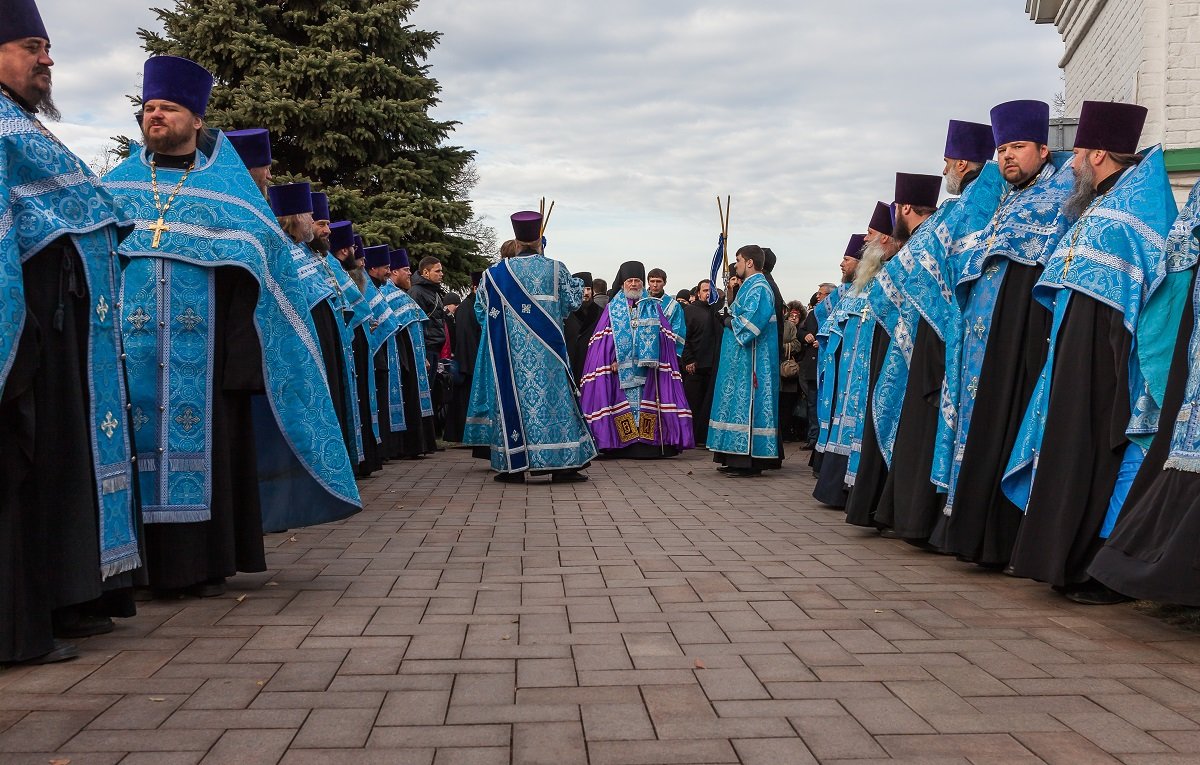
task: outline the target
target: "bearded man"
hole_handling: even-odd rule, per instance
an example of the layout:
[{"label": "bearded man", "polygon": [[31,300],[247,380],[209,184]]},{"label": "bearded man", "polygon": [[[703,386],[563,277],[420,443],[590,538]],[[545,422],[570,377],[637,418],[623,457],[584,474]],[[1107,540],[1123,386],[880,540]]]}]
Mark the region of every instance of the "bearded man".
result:
[{"label": "bearded man", "polygon": [[870,261],[863,259],[868,268],[859,276],[876,269],[876,278],[863,287],[875,321],[866,394],[865,420],[848,462],[847,483],[851,488],[847,500],[847,522],[855,525],[885,529],[891,523],[875,516],[889,472],[892,442],[880,436],[891,436],[890,430],[880,428],[880,424],[897,419],[900,403],[893,393],[899,385],[899,370],[903,365],[887,362],[912,350],[911,318],[903,315],[907,307],[899,292],[904,273],[894,256],[935,211],[941,184],[940,176],[904,173],[896,173],[894,201],[889,207],[892,212],[892,225],[889,245],[881,254],[885,262],[877,268],[874,263],[874,247],[869,248]]},{"label": "bearded man", "polygon": [[1073,184],[1070,171],[1062,171],[1066,157],[1052,157],[1047,145],[1049,133],[1049,105],[1038,101],[1015,101],[997,105],[990,114],[998,165],[1006,185],[989,222],[960,257],[955,289],[962,312],[961,332],[947,340],[947,370],[947,396],[956,414],[953,459],[947,488],[945,538],[938,541],[943,550],[988,567],[1002,568],[1008,564],[1023,514],[1004,494],[999,486],[1023,416],[1045,359],[1051,315],[1031,294],[1048,257],[1070,225],[1062,206]]},{"label": "bearded man", "polygon": [[757,245],[747,245],[737,250],[735,265],[737,277],[741,283],[726,313],[707,444],[722,472],[733,477],[759,476],[764,469],[779,469],[782,465],[782,456],[779,450],[779,337],[773,291],[763,272],[767,256]]},{"label": "bearded man", "polygon": [[400,370],[400,387],[403,392],[404,430],[399,432],[399,457],[406,459],[419,459],[436,451],[433,396],[431,388],[430,371],[433,366],[428,360],[425,327],[429,318],[409,293],[413,285],[413,276],[407,249],[401,248],[389,252],[390,270],[390,281],[382,290],[397,321],[395,340]]},{"label": "bearded man", "polygon": [[[1136,475],[1157,427],[1157,407],[1149,402],[1162,401],[1147,381],[1167,378],[1172,338],[1169,331],[1178,327],[1183,306],[1165,311],[1149,304],[1166,271],[1165,242],[1177,214],[1160,146],[1136,154],[1147,110],[1139,105],[1105,102],[1083,102],[1072,162],[1076,186],[1064,206],[1077,221],[1060,241],[1034,291],[1034,297],[1054,315],[1049,352],[1003,480],[1005,495],[1026,513],[1011,558],[1012,573],[1048,583],[1074,601],[1086,604],[1109,604],[1129,599],[1090,577],[1087,570],[1112,528],[1129,487],[1121,487],[1120,474]],[[1144,322],[1155,329],[1148,335],[1138,331]],[[1157,340],[1167,351],[1161,354],[1151,352]]]},{"label": "bearded man", "polygon": [[49,36],[34,0],[0,0],[0,324],[6,328],[0,335],[0,665],[21,662],[43,664],[75,658],[76,646],[55,639],[99,634],[114,629],[108,615],[133,615],[130,597],[115,612],[100,603],[103,591],[132,584],[131,572],[141,565],[132,488],[133,476],[127,398],[121,357],[118,243],[131,229],[93,173],[49,131],[40,118],[58,119],[53,103]]},{"label": "bearded man", "polygon": [[[151,587],[159,591],[186,589],[202,597],[222,594],[228,575],[265,570],[262,516],[271,513],[289,528],[341,519],[359,510],[360,501],[322,366],[317,335],[292,255],[293,243],[284,237],[246,169],[221,133],[206,129],[203,118],[214,78],[194,61],[160,55],[146,61],[143,84],[145,146],[107,175],[104,182],[137,227],[120,248],[133,261],[125,271],[120,319],[124,334]],[[277,455],[282,468],[272,473],[269,486],[260,486],[257,453]]]},{"label": "bearded man", "polygon": [[581,410],[600,451],[611,456],[645,459],[674,456],[680,451],[695,446],[691,418],[678,365],[675,336],[661,307],[661,301],[648,297],[643,289],[645,266],[636,260],[622,264],[615,283],[621,284],[622,292],[614,296],[605,308],[593,335],[583,367],[581,390]]}]

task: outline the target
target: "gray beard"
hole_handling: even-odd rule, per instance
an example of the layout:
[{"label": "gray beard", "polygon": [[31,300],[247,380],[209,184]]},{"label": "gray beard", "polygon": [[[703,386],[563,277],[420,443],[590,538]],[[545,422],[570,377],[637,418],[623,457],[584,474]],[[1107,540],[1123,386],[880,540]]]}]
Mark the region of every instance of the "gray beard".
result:
[{"label": "gray beard", "polygon": [[879,239],[866,245],[863,251],[863,256],[854,274],[853,283],[854,289],[861,294],[871,283],[888,258],[890,254]]},{"label": "gray beard", "polygon": [[946,190],[947,194],[957,196],[962,194],[964,176],[958,174],[952,170],[946,174]]},{"label": "gray beard", "polygon": [[1074,221],[1079,219],[1097,196],[1094,168],[1089,164],[1085,164],[1082,172],[1076,172],[1074,189],[1063,205],[1064,212],[1069,220]]}]

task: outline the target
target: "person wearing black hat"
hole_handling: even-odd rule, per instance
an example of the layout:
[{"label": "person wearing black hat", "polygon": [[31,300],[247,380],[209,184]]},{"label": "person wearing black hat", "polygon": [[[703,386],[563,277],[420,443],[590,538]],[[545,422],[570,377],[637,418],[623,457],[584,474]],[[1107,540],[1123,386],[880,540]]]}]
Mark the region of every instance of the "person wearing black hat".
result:
[{"label": "person wearing black hat", "polygon": [[[312,283],[311,291],[321,296],[309,309],[316,330],[330,395],[348,454],[358,473],[361,451],[355,444],[360,435],[356,422],[357,399],[352,355],[347,355],[353,340],[342,320],[341,295],[327,283],[321,271],[323,260],[319,260],[313,246],[318,240],[314,203],[317,199],[307,182],[271,186],[268,190],[268,200],[280,227],[296,246],[299,259],[299,273],[304,280]],[[266,515],[263,519],[264,529],[269,533],[286,530],[279,519]],[[323,229],[328,231],[328,202],[324,195],[319,195],[323,206]],[[328,250],[327,233],[321,246]]]},{"label": "person wearing black hat", "polygon": [[64,640],[112,631],[110,616],[132,616],[133,603],[128,588],[142,563],[132,487],[134,476],[119,329],[121,261],[115,247],[131,229],[86,165],[55,138],[41,118],[58,119],[51,96],[50,39],[34,0],[0,0],[0,198],[5,222],[0,222],[0,357],[0,665],[22,662],[44,664],[75,658],[78,648]]},{"label": "person wearing black hat", "polygon": [[850,235],[840,266],[843,283],[829,298],[818,305],[816,313],[830,312],[821,321],[817,336],[819,347],[818,372],[818,417],[820,426],[817,443],[809,462],[818,481],[813,491],[814,498],[830,507],[841,508],[845,506],[847,491],[845,483],[849,455],[854,439],[854,431],[850,426],[859,416],[856,412],[848,419],[844,416],[847,406],[856,409],[862,405],[852,395],[857,379],[865,379],[864,375],[851,373],[861,364],[864,349],[869,347],[867,336],[860,337],[863,323],[862,310],[866,301],[852,286],[863,256],[868,233]]},{"label": "person wearing black hat", "polygon": [[270,135],[266,128],[250,128],[248,129],[226,131],[225,135],[242,160],[261,192],[266,197],[273,178],[271,171],[272,159]]},{"label": "person wearing black hat", "polygon": [[1017,439],[1019,425],[1046,357],[1052,315],[1032,295],[1044,264],[1070,225],[1062,207],[1073,185],[1072,173],[1063,169],[1066,158],[1049,155],[1049,105],[1039,101],[1011,101],[991,109],[991,121],[998,167],[1005,180],[1002,196],[987,225],[958,256],[957,290],[962,306],[962,326],[954,338],[947,341],[947,405],[955,410],[954,434],[947,480],[946,519],[936,538],[941,550],[990,568],[1006,567],[1024,514],[1005,496],[1000,487],[1005,465]]},{"label": "person wearing black hat", "polygon": [[[893,204],[888,205],[893,222],[890,230],[869,244],[855,281],[866,293],[874,328],[869,362],[865,404],[866,415],[850,459],[847,482],[851,487],[846,504],[847,522],[855,525],[885,529],[891,524],[876,515],[888,472],[888,456],[881,448],[879,438],[880,404],[899,409],[900,402],[878,395],[896,388],[890,376],[897,365],[888,365],[889,353],[904,358],[895,339],[906,344],[911,336],[900,313],[905,303],[899,296],[899,287],[906,275],[902,262],[894,256],[935,211],[942,181],[940,176],[896,172]],[[882,255],[883,264],[876,262],[877,254]]]},{"label": "person wearing black hat", "polygon": [[712,375],[720,349],[720,340],[723,327],[718,312],[725,305],[721,302],[710,305],[709,300],[712,283],[706,279],[698,283],[695,291],[696,299],[684,307],[687,332],[683,353],[680,360],[686,398],[693,414],[693,429],[696,445],[701,446],[706,444],[711,404],[711,392]]},{"label": "person wearing black hat", "polygon": [[544,217],[540,212],[521,211],[511,217],[518,254],[493,266],[484,273],[476,297],[475,314],[484,328],[463,443],[487,448],[496,482],[523,483],[527,475],[549,474],[554,482],[576,482],[588,480],[581,472],[597,454],[595,444],[580,411],[561,322],[582,304],[583,284],[561,263],[543,256]]},{"label": "person wearing black hat", "polygon": [[1048,357],[1005,474],[1004,493],[1026,512],[1010,561],[1013,574],[1049,583],[1072,600],[1086,604],[1109,604],[1129,599],[1092,578],[1087,569],[1113,526],[1159,422],[1157,404],[1164,397],[1153,382],[1167,379],[1172,336],[1179,326],[1183,306],[1149,301],[1167,268],[1166,240],[1177,214],[1160,145],[1136,154],[1148,109],[1134,104],[1084,101],[1072,161],[1076,187],[1066,206],[1079,216],[1050,258],[1033,295],[1055,313]]},{"label": "person wearing black hat", "polygon": [[197,63],[169,55],[147,60],[143,80],[145,146],[105,176],[105,184],[137,226],[120,248],[132,261],[125,271],[120,318],[124,333],[143,514],[147,527],[147,565],[151,587],[158,592],[185,590],[203,597],[223,593],[226,578],[239,571],[264,572],[263,515],[292,528],[346,518],[361,508],[351,462],[335,412],[305,289],[296,272],[293,242],[270,220],[272,213],[243,164],[222,134],[203,125],[214,77]]},{"label": "person wearing black hat", "polygon": [[[424,328],[429,322],[428,316],[408,293],[412,286],[413,276],[407,248],[390,250],[390,283],[381,290],[397,318],[399,327],[395,337],[403,402],[403,427],[398,433],[398,452],[392,456],[418,460],[437,451],[432,372],[436,370],[436,359],[432,360],[428,356]],[[397,416],[391,427],[396,428],[401,417]]]},{"label": "person wearing black hat", "polygon": [[603,310],[595,301],[592,289],[593,280],[590,272],[580,272],[572,275],[583,282],[583,301],[579,308],[568,316],[564,323],[564,333],[571,362],[572,373],[577,384],[581,381],[583,365],[589,343]]},{"label": "person wearing black hat", "polygon": [[[944,496],[931,479],[937,446],[946,363],[945,333],[957,328],[943,302],[949,289],[945,278],[953,278],[953,264],[947,258],[947,240],[960,241],[985,225],[998,198],[1001,179],[994,165],[985,184],[973,186],[993,150],[991,126],[951,120],[948,128],[943,175],[948,193],[960,194],[974,188],[982,195],[970,193],[968,198],[947,200],[896,255],[899,269],[888,268],[903,303],[895,336],[912,337],[911,346],[893,341],[885,367],[886,378],[873,402],[876,432],[889,468],[875,514],[875,521],[888,527],[883,533],[925,547],[943,513]],[[937,189],[930,181],[927,200],[936,200]]]}]

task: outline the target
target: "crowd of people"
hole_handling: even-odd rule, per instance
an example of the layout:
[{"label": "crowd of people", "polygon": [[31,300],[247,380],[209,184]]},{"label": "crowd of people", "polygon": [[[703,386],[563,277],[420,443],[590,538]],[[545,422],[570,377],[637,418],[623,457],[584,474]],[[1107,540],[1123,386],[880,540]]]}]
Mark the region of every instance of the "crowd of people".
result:
[{"label": "crowd of people", "polygon": [[1044,581],[1080,603],[1115,603],[1133,596],[1200,605],[1193,547],[1200,518],[1200,333],[1193,337],[1200,192],[1178,213],[1159,146],[1136,153],[1146,110],[1127,104],[1085,103],[1073,154],[1048,151],[1049,107],[1033,100],[1000,104],[987,124],[950,121],[942,175],[897,174],[891,201],[876,203],[865,234],[853,234],[841,262],[841,284],[822,284],[808,301],[785,301],[772,275],[778,261],[772,249],[748,244],[694,287],[669,294],[666,271],[628,260],[610,284],[546,256],[546,215],[528,210],[512,215],[513,236],[463,295],[445,288],[443,262],[427,255],[413,265],[400,242],[367,242],[307,183],[272,184],[271,135],[265,128],[213,129],[204,122],[214,76],[190,59],[156,55],[145,62],[140,118],[142,140],[122,163],[98,179],[40,120],[52,116],[50,40],[33,0],[10,0],[0,27],[0,368],[0,663],[51,663],[79,655],[71,639],[107,632],[143,598],[222,595],[228,576],[266,570],[263,534],[344,519],[362,508],[357,484],[393,460],[419,460],[456,445],[471,449],[504,482],[579,483],[597,458],[663,459],[699,446],[732,478],[754,478],[783,467],[785,440],[800,443],[816,478],[815,497],[858,525],[973,563]]}]

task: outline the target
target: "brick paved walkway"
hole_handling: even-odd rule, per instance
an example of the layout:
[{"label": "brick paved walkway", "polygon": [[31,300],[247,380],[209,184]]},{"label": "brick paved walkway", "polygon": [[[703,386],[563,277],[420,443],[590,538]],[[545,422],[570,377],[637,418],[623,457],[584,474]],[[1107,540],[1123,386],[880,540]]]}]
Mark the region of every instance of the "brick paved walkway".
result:
[{"label": "brick paved walkway", "polygon": [[226,598],[149,603],[111,635],[82,642],[84,657],[73,663],[0,672],[0,763],[237,763],[430,765],[684,763],[770,763],[904,761],[924,763],[1200,763],[1200,639],[1145,617],[1131,607],[1085,608],[1057,599],[1043,586],[983,571],[848,527],[839,514],[814,505],[808,471],[797,458],[781,473],[755,481],[722,478],[702,451],[670,462],[599,462],[589,484],[508,486],[492,482],[480,463],[459,450],[396,467],[362,485],[368,509],[346,523],[269,537],[271,573],[237,578]]}]

